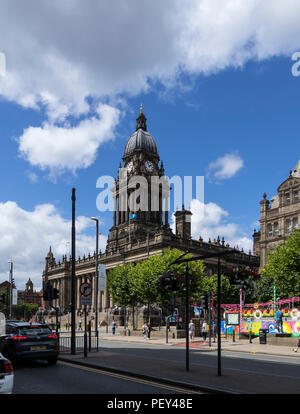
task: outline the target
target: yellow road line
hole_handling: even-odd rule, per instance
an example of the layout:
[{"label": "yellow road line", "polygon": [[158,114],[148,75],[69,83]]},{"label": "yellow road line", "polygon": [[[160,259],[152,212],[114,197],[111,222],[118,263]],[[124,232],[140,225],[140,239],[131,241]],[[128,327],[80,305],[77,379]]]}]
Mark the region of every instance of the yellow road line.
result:
[{"label": "yellow road line", "polygon": [[175,387],[175,386],[161,384],[150,380],[146,380],[132,377],[124,375],[125,374],[119,374],[101,370],[100,368],[94,368],[75,364],[68,362],[63,361],[59,361],[59,365],[60,364],[80,369],[87,371],[96,373],[106,375],[120,379],[128,380],[130,381],[153,386],[160,388],[161,388],[180,393],[197,394],[203,394],[203,392],[188,389]]}]

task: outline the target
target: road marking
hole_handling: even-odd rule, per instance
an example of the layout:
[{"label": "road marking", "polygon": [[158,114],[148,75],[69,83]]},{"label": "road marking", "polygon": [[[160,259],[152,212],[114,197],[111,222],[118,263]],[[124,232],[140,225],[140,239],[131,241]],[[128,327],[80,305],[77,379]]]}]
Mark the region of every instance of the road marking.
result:
[{"label": "road marking", "polygon": [[162,384],[150,380],[146,380],[132,377],[121,374],[114,373],[102,370],[100,368],[96,368],[88,367],[67,362],[63,361],[59,361],[58,364],[60,364],[80,369],[87,371],[109,376],[113,377],[143,384],[173,391],[180,393],[197,394],[204,394],[204,392],[192,390],[174,386]]}]

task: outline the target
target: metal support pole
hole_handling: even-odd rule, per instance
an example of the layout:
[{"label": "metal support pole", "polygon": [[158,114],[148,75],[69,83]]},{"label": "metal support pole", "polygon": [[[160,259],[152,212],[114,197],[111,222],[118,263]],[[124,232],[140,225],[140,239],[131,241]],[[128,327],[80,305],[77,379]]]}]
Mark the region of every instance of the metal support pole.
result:
[{"label": "metal support pole", "polygon": [[211,293],[209,293],[209,347],[211,347],[211,322],[212,324],[211,315]]},{"label": "metal support pole", "polygon": [[13,278],[13,263],[11,260],[10,265],[10,275],[9,279],[10,287],[9,304],[9,318],[11,321],[12,317],[12,292],[13,288],[12,284]]},{"label": "metal support pole", "polygon": [[189,267],[187,262],[186,264],[186,370],[189,371],[189,292],[190,285],[189,274]]},{"label": "metal support pole", "polygon": [[89,352],[91,352],[91,320],[89,320]]},{"label": "metal support pole", "polygon": [[166,343],[168,343],[168,325],[169,317],[167,317],[166,320]]},{"label": "metal support pole", "polygon": [[96,267],[96,271],[95,276],[96,276],[95,281],[95,325],[95,332],[97,345],[97,352],[98,350],[98,294],[99,278],[98,259],[98,250],[99,230],[99,221],[97,218],[96,223],[96,259],[95,263]]},{"label": "metal support pole", "polygon": [[108,316],[108,308],[106,308],[107,318],[106,329],[106,333],[108,333],[108,325],[109,321]]},{"label": "metal support pole", "polygon": [[220,257],[218,257],[218,293],[217,297],[218,303],[218,376],[221,376],[221,266]]},{"label": "metal support pole", "polygon": [[72,261],[71,284],[71,353],[73,356],[76,352],[76,329],[75,322],[76,324],[75,317],[76,319],[75,312],[75,291],[76,287],[75,270],[75,256],[76,252],[75,247],[75,203],[76,199],[75,194],[75,188],[73,188],[72,191],[72,247],[71,245],[72,253]]},{"label": "metal support pole", "polygon": [[84,357],[87,357],[87,305],[84,305]]}]

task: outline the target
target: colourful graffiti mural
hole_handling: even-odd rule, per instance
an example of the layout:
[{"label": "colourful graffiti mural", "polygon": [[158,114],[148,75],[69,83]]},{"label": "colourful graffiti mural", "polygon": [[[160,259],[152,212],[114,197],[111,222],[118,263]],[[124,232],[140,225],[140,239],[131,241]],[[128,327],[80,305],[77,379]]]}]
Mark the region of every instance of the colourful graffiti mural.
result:
[{"label": "colourful graffiti mural", "polygon": [[[252,335],[259,335],[259,329],[268,329],[270,333],[278,333],[276,322],[273,320],[267,321],[263,320],[261,321],[243,321],[241,324],[241,334],[249,334],[250,330]],[[300,321],[283,321],[283,333],[290,333],[292,337],[300,337]],[[231,334],[234,330],[237,335],[239,332],[239,327],[227,326],[227,334]],[[225,322],[221,322],[221,328],[222,334],[225,334]]]}]

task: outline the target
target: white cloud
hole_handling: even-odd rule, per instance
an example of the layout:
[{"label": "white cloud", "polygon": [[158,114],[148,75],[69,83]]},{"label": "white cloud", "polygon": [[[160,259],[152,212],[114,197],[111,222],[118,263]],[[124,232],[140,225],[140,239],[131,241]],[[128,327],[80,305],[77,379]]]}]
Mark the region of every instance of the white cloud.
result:
[{"label": "white cloud", "polygon": [[226,154],[222,157],[218,158],[217,160],[210,163],[208,167],[208,174],[207,174],[209,178],[213,178],[218,180],[222,180],[231,178],[243,167],[244,163],[242,159],[238,154],[234,153],[229,153],[231,154]]},{"label": "white cloud", "polygon": [[81,121],[76,127],[71,126],[66,123],[62,126],[56,126],[46,121],[41,127],[30,127],[25,130],[19,140],[19,150],[21,155],[30,162],[31,165],[40,167],[42,169],[49,168],[53,176],[65,169],[69,169],[74,171],[79,168],[85,168],[89,166],[94,162],[99,146],[103,143],[114,138],[114,128],[118,122],[120,111],[108,105],[99,105],[96,111],[98,116]]},{"label": "white cloud", "polygon": [[237,67],[252,59],[264,59],[283,54],[290,55],[300,47],[300,27],[298,20],[300,5],[299,0],[287,0],[283,2],[271,0],[186,0],[183,4],[182,0],[139,0],[107,2],[96,0],[88,4],[80,0],[54,0],[46,2],[31,0],[24,2],[17,0],[1,0],[0,31],[0,49],[7,57],[7,76],[0,79],[0,94],[27,107],[37,108],[42,104],[46,105],[50,119],[62,118],[68,114],[78,115],[88,111],[87,96],[105,97],[120,93],[136,94],[149,87],[149,79],[162,81],[167,85],[177,86],[175,80],[181,71],[194,74],[202,73],[211,74],[231,66]]},{"label": "white cloud", "polygon": [[[178,90],[181,73],[196,75],[215,73],[229,67],[240,67],[250,59],[266,59],[274,56],[289,55],[300,48],[300,27],[298,20],[300,5],[299,0],[287,0],[283,2],[271,0],[184,0],[135,0],[93,1],[88,4],[81,0],[23,1],[17,0],[0,0],[1,9],[0,20],[0,51],[6,56],[6,76],[0,78],[0,96],[28,108],[39,110],[45,108],[48,121],[39,127],[27,129],[21,139],[23,145],[20,149],[30,162],[43,168],[49,167],[37,138],[39,132],[46,143],[45,148],[50,148],[50,168],[65,168],[63,157],[70,158],[74,168],[83,168],[94,161],[98,139],[90,127],[99,125],[89,116],[90,107],[88,98],[103,102],[117,102],[119,94],[125,99],[148,89],[158,81],[164,84],[167,89]],[[70,135],[70,128],[65,124],[57,126],[57,122],[62,122],[70,116],[88,118],[72,130],[78,138],[80,134],[82,138],[77,147],[84,156],[76,155],[73,147],[64,147],[69,138],[50,144],[51,137],[59,138]],[[38,149],[33,149],[33,142],[38,142]],[[84,147],[88,140],[87,153]]]},{"label": "white cloud", "polygon": [[[57,260],[61,260],[63,254],[70,254],[70,249],[66,243],[71,240],[71,221],[63,218],[52,204],[45,204],[36,206],[33,211],[27,211],[18,206],[15,202],[9,201],[5,203],[0,203],[0,231],[1,235],[0,244],[0,281],[7,280],[8,276],[8,261],[12,258],[14,265],[14,276],[18,289],[23,289],[29,277],[33,280],[36,288],[41,288],[41,282],[42,272],[44,268],[44,260],[50,245]],[[78,216],[76,222],[76,250],[77,256],[94,252],[95,248],[95,238],[86,233],[89,228],[95,228],[93,223],[88,217]],[[99,249],[105,250],[107,237],[102,234],[99,238]]]},{"label": "white cloud", "polygon": [[[225,244],[229,243],[231,247],[238,246],[239,250],[243,248],[246,253],[253,249],[253,242],[236,223],[228,222],[229,213],[217,204],[212,202],[205,204],[194,198],[191,202],[190,209],[192,213],[191,220],[191,231],[193,239],[198,240],[201,236],[207,243],[210,238],[212,242],[219,236],[221,240],[224,236]],[[173,213],[171,227],[175,233],[175,218]]]}]

